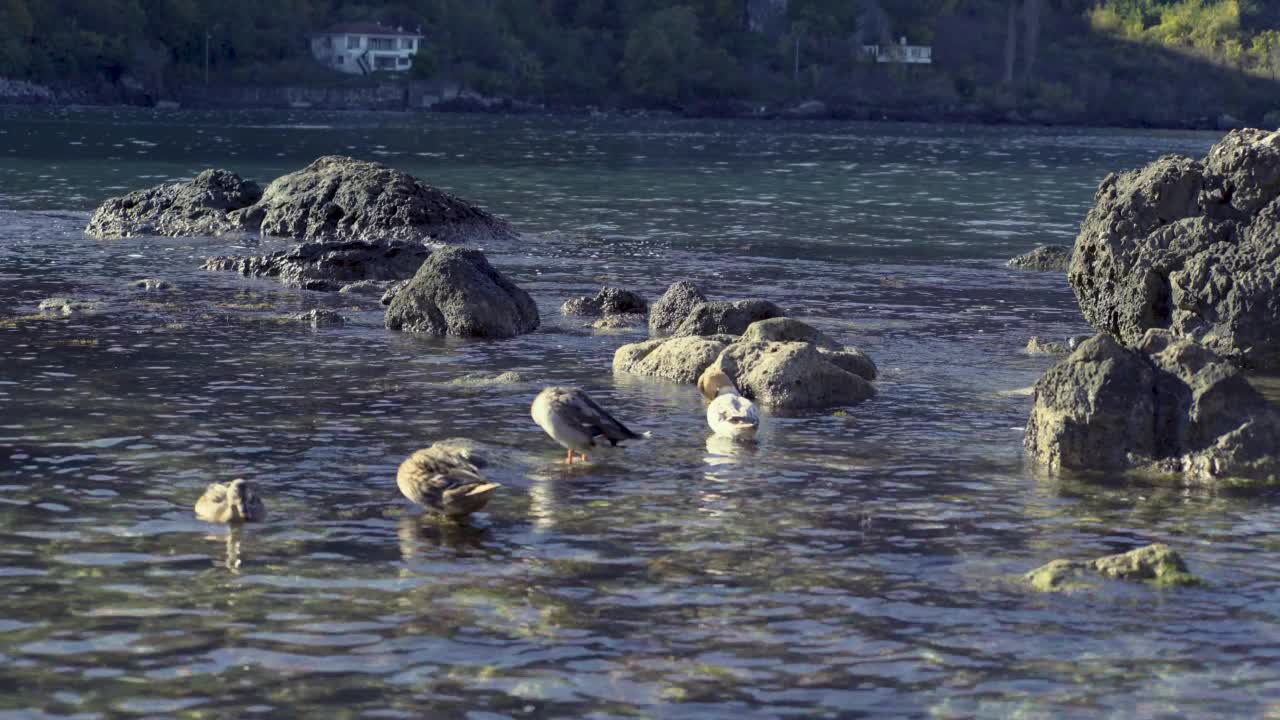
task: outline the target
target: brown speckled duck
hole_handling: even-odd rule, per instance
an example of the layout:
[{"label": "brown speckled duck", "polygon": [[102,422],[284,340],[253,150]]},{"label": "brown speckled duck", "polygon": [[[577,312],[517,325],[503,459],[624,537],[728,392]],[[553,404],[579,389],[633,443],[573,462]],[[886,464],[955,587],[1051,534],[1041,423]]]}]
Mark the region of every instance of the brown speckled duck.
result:
[{"label": "brown speckled duck", "polygon": [[574,387],[547,387],[536,397],[531,407],[531,414],[536,423],[551,437],[567,449],[567,463],[572,465],[575,451],[584,461],[588,460],[587,452],[593,448],[603,446],[606,440],[611,448],[626,440],[637,440],[649,437],[649,433],[638,434],[628,428],[593,401],[582,389]]},{"label": "brown speckled duck", "polygon": [[264,504],[254,491],[253,485],[244,479],[236,479],[228,483],[212,483],[195,504],[195,513],[201,520],[217,523],[237,523],[263,520],[266,515]]},{"label": "brown speckled duck", "polygon": [[397,485],[404,496],[415,503],[452,518],[461,518],[483,509],[500,484],[488,481],[481,473],[477,464],[466,450],[438,444],[415,451],[400,465],[397,475]]}]

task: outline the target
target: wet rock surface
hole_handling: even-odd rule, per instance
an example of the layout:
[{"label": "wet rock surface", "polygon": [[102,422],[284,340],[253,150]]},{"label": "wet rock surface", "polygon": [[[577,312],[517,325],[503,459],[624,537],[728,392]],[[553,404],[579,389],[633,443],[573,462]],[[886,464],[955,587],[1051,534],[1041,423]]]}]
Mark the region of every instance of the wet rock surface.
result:
[{"label": "wet rock surface", "polygon": [[671,334],[675,336],[710,335],[721,334],[742,335],[750,325],[758,321],[785,316],[783,310],[771,301],[759,299],[707,302],[697,304]]},{"label": "wet rock surface", "polygon": [[313,309],[294,316],[296,320],[314,328],[335,327],[344,325],[346,321],[342,315],[335,311],[327,309]]},{"label": "wet rock surface", "polygon": [[463,200],[429,185],[408,174],[376,163],[343,156],[324,156],[302,169],[276,179],[266,187],[259,202],[241,213],[243,224],[267,235],[294,238],[302,241],[365,240],[372,241],[395,240],[477,244],[515,238],[516,234],[506,222]]},{"label": "wet rock surface", "polygon": [[1076,242],[1068,277],[1085,318],[1095,329],[1116,335],[1125,345],[1136,345],[1148,329],[1167,329],[1179,337],[1192,340],[1242,366],[1269,369],[1280,367],[1280,240],[1280,133],[1243,129],[1229,133],[1201,160],[1167,155],[1138,170],[1109,175],[1100,186]]},{"label": "wet rock surface", "polygon": [[233,256],[209,258],[204,265],[205,269],[237,272],[246,276],[274,278],[289,286],[312,290],[337,291],[346,285],[363,281],[395,281],[411,278],[431,253],[430,249],[420,243],[412,241],[346,241],[308,243],[262,256]]},{"label": "wet rock surface", "polygon": [[1060,342],[1044,339],[1038,336],[1032,336],[1028,341],[1024,349],[1027,354],[1034,355],[1059,355],[1068,353],[1071,348]]},{"label": "wet rock surface", "polygon": [[100,309],[100,303],[95,300],[91,300],[62,297],[52,297],[39,302],[37,309],[44,313],[70,315],[91,312]]},{"label": "wet rock surface", "polygon": [[594,296],[581,296],[565,301],[560,309],[563,315],[592,317],[599,316],[637,314],[643,315],[647,313],[649,308],[648,302],[640,295],[634,291],[605,286]]},{"label": "wet rock surface", "polygon": [[389,329],[443,336],[490,338],[507,338],[533,331],[540,323],[538,308],[530,295],[495,269],[480,251],[449,247],[435,250],[410,281],[394,294],[386,311],[385,324]]},{"label": "wet rock surface", "polygon": [[1008,267],[1025,270],[1047,272],[1051,271],[1066,272],[1069,266],[1071,258],[1071,248],[1063,245],[1044,245],[1011,259],[1007,263]]},{"label": "wet rock surface", "polygon": [[262,190],[257,184],[243,179],[237,174],[226,170],[210,169],[202,172],[190,181],[167,183],[106,200],[96,209],[85,230],[87,234],[100,238],[118,238],[136,236],[214,236],[246,230],[236,212],[257,202],[262,197]]},{"label": "wet rock surface", "polygon": [[1280,483],[1280,409],[1266,401],[1235,367],[1204,347],[1163,331],[1149,330],[1137,349],[1128,349],[1104,333],[1086,341],[1044,375],[1035,386],[1033,407],[1024,438],[1025,449],[1036,462],[1053,469],[1100,470],[1140,469],[1158,473],[1176,473],[1192,483]]},{"label": "wet rock surface", "polygon": [[1201,584],[1200,580],[1189,572],[1181,556],[1164,544],[1153,544],[1124,553],[1106,556],[1090,561],[1054,560],[1027,573],[1023,578],[1035,589],[1042,592],[1066,592],[1095,588],[1099,579],[1140,581],[1159,586],[1180,586]]},{"label": "wet rock surface", "polygon": [[649,333],[654,338],[672,335],[675,331],[694,308],[708,299],[695,284],[686,279],[672,284],[651,307],[649,318]]},{"label": "wet rock surface", "polygon": [[161,291],[170,290],[174,288],[173,284],[165,280],[156,278],[145,278],[136,280],[130,283],[130,286],[136,289],[146,291]]},{"label": "wet rock surface", "polygon": [[713,364],[726,373],[742,395],[766,407],[787,410],[804,410],[859,403],[874,397],[875,389],[868,380],[837,365],[811,343],[793,342],[739,342],[727,347]]},{"label": "wet rock surface", "polygon": [[703,371],[714,362],[723,350],[737,338],[729,337],[679,337],[667,339],[655,339],[623,346],[616,351],[613,360],[614,373],[627,373],[649,376],[681,383],[695,383]]}]

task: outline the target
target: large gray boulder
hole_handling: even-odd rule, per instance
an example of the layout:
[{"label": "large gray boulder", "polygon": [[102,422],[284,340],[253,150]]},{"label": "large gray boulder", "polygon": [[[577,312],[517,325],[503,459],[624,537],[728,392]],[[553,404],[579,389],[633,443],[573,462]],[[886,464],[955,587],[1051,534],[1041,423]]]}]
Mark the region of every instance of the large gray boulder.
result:
[{"label": "large gray boulder", "polygon": [[385,315],[385,327],[395,330],[464,337],[507,338],[532,331],[539,326],[540,319],[536,303],[527,293],[492,267],[481,251],[450,247],[435,249],[410,281],[393,295]]},{"label": "large gray boulder", "polygon": [[727,346],[713,364],[729,376],[741,394],[766,407],[787,410],[802,410],[860,403],[875,396],[875,389],[866,379],[835,364],[811,343],[795,342],[740,342]]},{"label": "large gray boulder", "polygon": [[1112,333],[1128,346],[1136,345],[1150,328],[1168,329],[1178,337],[1194,341],[1241,366],[1269,369],[1280,368],[1280,213],[1280,133],[1257,130],[1232,131],[1200,161],[1178,156],[1165,156],[1138,170],[1109,175],[1101,184],[1077,239],[1068,276],[1085,317],[1097,330]]},{"label": "large gray boulder", "polygon": [[1178,338],[1168,331],[1151,330],[1134,349],[1125,348],[1109,335],[1100,334],[1082,343],[1073,353],[1046,372],[1035,386],[1033,407],[1023,442],[1033,460],[1053,469],[1098,470],[1138,469],[1179,473],[1191,482],[1216,483],[1229,482],[1280,483],[1280,409],[1268,403],[1232,365],[1200,345]]},{"label": "large gray boulder", "polygon": [[742,335],[750,325],[758,321],[785,316],[783,310],[771,301],[760,299],[707,302],[697,304],[671,334],[677,336],[728,334],[733,335]]},{"label": "large gray boulder", "polygon": [[810,342],[821,349],[832,350],[839,350],[841,345],[819,330],[801,321],[784,317],[776,317],[754,322],[748,326],[742,334],[742,342]]},{"label": "large gray boulder", "polygon": [[691,336],[666,339],[656,339],[621,346],[615,353],[613,361],[614,373],[626,373],[649,376],[681,383],[695,383],[703,371],[714,362],[723,350],[737,338],[730,337],[695,337]]},{"label": "large gray boulder", "polygon": [[1044,245],[1009,260],[1007,266],[1017,269],[1045,272],[1053,271],[1064,272],[1068,269],[1071,258],[1071,248],[1063,245]]},{"label": "large gray boulder", "polygon": [[210,169],[202,172],[190,181],[163,184],[105,200],[93,214],[85,230],[91,236],[102,238],[117,238],[135,236],[215,236],[227,233],[242,232],[244,228],[236,211],[254,204],[262,197],[262,191],[258,185],[226,170]]},{"label": "large gray boulder", "polygon": [[432,252],[429,248],[416,241],[347,241],[306,243],[289,250],[261,256],[229,256],[208,258],[204,265],[204,269],[238,272],[246,276],[274,278],[289,286],[312,290],[337,291],[346,285],[367,281],[392,281],[410,279]]},{"label": "large gray boulder", "polygon": [[379,164],[343,156],[324,156],[302,169],[276,179],[266,188],[258,204],[241,212],[244,224],[266,235],[288,237],[306,241],[339,240],[400,240],[479,244],[492,241],[512,239],[517,236],[507,223],[456,197],[428,185],[408,174]]},{"label": "large gray boulder", "polygon": [[651,307],[649,318],[649,331],[652,338],[671,336],[693,309],[707,299],[700,289],[690,281],[683,280],[672,284]]}]

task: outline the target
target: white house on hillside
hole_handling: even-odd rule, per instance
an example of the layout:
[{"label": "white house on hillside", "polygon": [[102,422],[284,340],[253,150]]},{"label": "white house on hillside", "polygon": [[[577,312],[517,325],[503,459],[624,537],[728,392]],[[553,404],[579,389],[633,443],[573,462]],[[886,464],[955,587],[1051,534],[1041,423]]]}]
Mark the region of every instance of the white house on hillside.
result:
[{"label": "white house on hillside", "polygon": [[901,37],[898,44],[876,45],[864,45],[862,49],[865,54],[880,63],[932,64],[932,50],[931,46],[908,45],[905,37]]},{"label": "white house on hillside", "polygon": [[311,50],[315,59],[336,70],[351,74],[366,74],[378,71],[406,71],[411,68],[413,59],[421,45],[423,35],[385,27],[375,23],[351,23],[336,25],[324,31],[310,35]]}]

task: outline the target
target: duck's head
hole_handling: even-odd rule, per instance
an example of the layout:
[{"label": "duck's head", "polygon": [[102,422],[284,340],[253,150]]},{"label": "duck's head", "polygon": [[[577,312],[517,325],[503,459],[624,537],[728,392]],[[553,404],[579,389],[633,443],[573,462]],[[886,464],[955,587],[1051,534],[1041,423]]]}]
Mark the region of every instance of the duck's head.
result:
[{"label": "duck's head", "polygon": [[720,369],[708,369],[699,379],[698,385],[701,392],[707,400],[712,400],[723,394],[738,394],[737,390],[729,376]]},{"label": "duck's head", "polygon": [[248,507],[254,502],[254,495],[252,485],[246,480],[237,478],[228,485],[227,498],[228,505],[231,511],[232,520],[248,520]]}]

